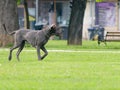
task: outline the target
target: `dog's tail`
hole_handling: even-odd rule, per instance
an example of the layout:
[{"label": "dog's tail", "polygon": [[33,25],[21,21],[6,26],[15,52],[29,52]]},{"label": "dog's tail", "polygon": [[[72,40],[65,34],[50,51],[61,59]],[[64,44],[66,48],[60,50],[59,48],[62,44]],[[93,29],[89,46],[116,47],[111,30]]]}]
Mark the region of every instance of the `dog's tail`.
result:
[{"label": "dog's tail", "polygon": [[14,31],[10,33],[7,31],[5,24],[3,24],[3,27],[6,32],[10,35],[16,34],[15,33],[15,31]]}]

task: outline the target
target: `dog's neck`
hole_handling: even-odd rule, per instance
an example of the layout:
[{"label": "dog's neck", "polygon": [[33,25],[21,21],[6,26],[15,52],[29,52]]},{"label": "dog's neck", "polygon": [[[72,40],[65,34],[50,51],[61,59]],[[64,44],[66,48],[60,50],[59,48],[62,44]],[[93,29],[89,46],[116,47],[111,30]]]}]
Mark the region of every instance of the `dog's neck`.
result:
[{"label": "dog's neck", "polygon": [[49,32],[51,30],[43,30],[44,33],[46,38],[49,39],[51,35]]}]

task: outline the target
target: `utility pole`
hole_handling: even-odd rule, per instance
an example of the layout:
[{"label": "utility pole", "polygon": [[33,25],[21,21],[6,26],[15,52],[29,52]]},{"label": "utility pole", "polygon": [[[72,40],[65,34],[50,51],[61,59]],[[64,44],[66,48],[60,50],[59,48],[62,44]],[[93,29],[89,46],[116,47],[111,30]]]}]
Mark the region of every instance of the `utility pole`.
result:
[{"label": "utility pole", "polygon": [[56,0],[54,0],[54,24],[56,24]]},{"label": "utility pole", "polygon": [[120,30],[120,24],[119,26],[120,22],[120,0],[118,0],[117,3],[118,4],[117,8],[117,12],[118,16],[116,17],[118,17],[117,21],[118,25],[117,27],[119,28],[117,28],[119,32]]},{"label": "utility pole", "polygon": [[38,2],[40,1],[36,0],[36,23],[40,22],[39,21],[38,10],[39,5]]},{"label": "utility pole", "polygon": [[92,7],[92,0],[90,0],[90,21],[91,19],[90,23],[91,21],[90,26],[91,28],[93,25],[92,26],[93,22],[93,17],[92,10],[93,12]]}]

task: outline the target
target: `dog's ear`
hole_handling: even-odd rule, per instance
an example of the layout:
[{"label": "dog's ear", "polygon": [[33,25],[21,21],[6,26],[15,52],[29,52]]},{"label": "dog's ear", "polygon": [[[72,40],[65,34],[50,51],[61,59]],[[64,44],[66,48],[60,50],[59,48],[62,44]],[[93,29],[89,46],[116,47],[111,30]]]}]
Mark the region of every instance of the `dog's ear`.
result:
[{"label": "dog's ear", "polygon": [[51,25],[51,29],[52,29],[56,30],[56,26],[57,25],[53,24]]}]

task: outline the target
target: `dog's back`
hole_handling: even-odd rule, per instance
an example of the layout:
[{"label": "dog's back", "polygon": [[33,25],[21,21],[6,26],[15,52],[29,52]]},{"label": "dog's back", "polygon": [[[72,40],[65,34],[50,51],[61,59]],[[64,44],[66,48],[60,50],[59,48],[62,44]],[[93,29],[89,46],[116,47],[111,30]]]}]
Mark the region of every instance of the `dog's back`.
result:
[{"label": "dog's back", "polygon": [[38,44],[44,41],[45,42],[49,41],[47,39],[46,41],[45,34],[44,32],[46,31],[42,30],[38,31],[32,30],[24,30],[20,29],[22,30],[17,30],[14,36],[15,41],[19,43],[19,42],[26,41],[32,45],[34,47],[36,47],[36,44]]}]

